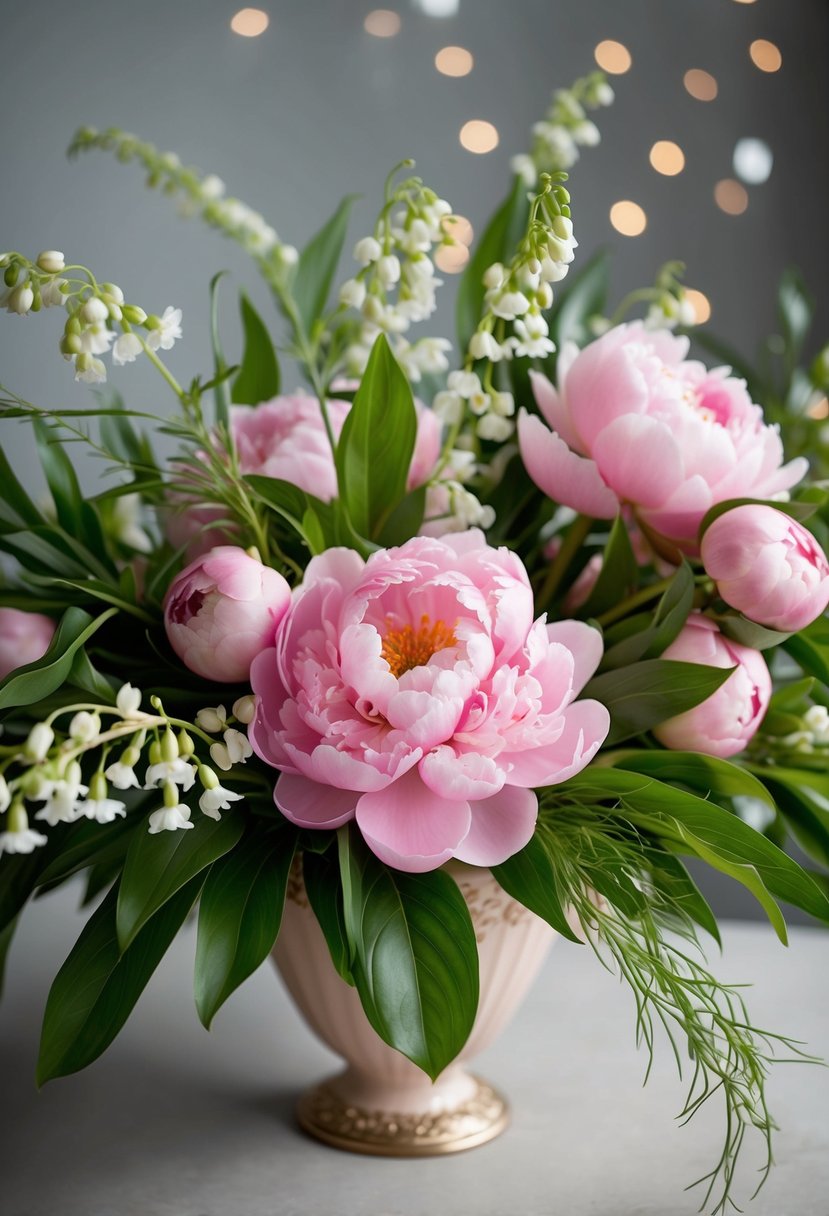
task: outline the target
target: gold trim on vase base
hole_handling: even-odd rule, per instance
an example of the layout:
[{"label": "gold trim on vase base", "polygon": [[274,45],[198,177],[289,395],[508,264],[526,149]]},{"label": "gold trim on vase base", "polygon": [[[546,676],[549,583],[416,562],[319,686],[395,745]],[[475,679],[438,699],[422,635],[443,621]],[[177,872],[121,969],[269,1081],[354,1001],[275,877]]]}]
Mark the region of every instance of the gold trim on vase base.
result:
[{"label": "gold trim on vase base", "polygon": [[323,1082],[301,1095],[296,1110],[299,1126],[312,1137],[342,1150],[363,1154],[412,1158],[441,1155],[467,1150],[483,1144],[501,1134],[509,1123],[509,1107],[503,1096],[479,1078],[472,1077],[476,1088],[471,1097],[457,1107],[437,1113],[413,1114],[397,1114],[387,1111],[368,1111],[349,1105],[337,1095],[330,1082]]}]

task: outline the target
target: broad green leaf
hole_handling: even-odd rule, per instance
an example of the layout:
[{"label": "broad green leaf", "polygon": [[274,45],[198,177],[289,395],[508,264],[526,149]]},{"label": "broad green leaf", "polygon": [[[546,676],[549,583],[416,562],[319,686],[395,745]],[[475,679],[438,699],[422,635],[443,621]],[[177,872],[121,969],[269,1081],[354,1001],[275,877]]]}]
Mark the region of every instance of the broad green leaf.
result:
[{"label": "broad green leaf", "polygon": [[146,830],[136,831],[128,850],[119,887],[116,924],[121,950],[126,950],[153,915],[183,887],[237,844],[243,832],[244,821],[240,815],[225,814],[219,821],[199,815],[195,827],[189,830],[163,831],[152,835]]},{"label": "broad green leaf", "polygon": [[706,613],[710,618],[714,620],[722,634],[732,640],[756,650],[766,650],[780,645],[792,635],[777,631],[758,624],[739,613],[726,613],[722,614]]},{"label": "broad green leaf", "polygon": [[343,198],[334,214],[309,242],[300,255],[293,287],[293,293],[306,335],[311,336],[315,323],[322,320],[344,243],[351,208],[357,196],[351,195]]},{"label": "broad green leaf", "polygon": [[58,689],[69,678],[76,652],[110,619],[117,614],[114,607],[94,619],[79,608],[70,607],[64,613],[48,650],[41,659],[13,671],[0,683],[0,709],[27,706],[38,702]]},{"label": "broad green leaf", "polygon": [[120,951],[116,929],[117,890],[112,890],[88,920],[77,942],[56,977],[49,994],[44,1017],[37,1071],[37,1084],[78,1071],[101,1055],[117,1035],[197,898],[202,880],[199,876],[179,890],[145,926],[125,953]]},{"label": "broad green leaf", "polygon": [[589,618],[598,616],[635,591],[638,582],[639,568],[631,544],[627,527],[620,514],[613,523],[603,555],[602,565],[597,579],[586,601],[579,610],[579,615]]},{"label": "broad green leaf", "polygon": [[75,654],[67,680],[69,684],[80,689],[94,697],[98,701],[111,706],[115,703],[117,691],[102,674],[94,666],[84,650],[80,649]]},{"label": "broad green leaf", "polygon": [[382,333],[375,342],[352,407],[346,419],[337,447],[336,459],[340,497],[357,532],[370,541],[377,537],[406,493],[407,479],[416,437],[417,419],[410,386]]},{"label": "broad green leaf", "polygon": [[213,276],[209,284],[210,307],[210,332],[216,382],[214,389],[215,419],[218,426],[225,426],[229,424],[229,395],[226,374],[228,370],[221,343],[219,331],[218,303],[220,281],[228,272],[220,271]]},{"label": "broad green leaf", "polygon": [[114,573],[115,569],[109,557],[101,524],[94,505],[86,500],[81,490],[73,464],[68,455],[57,428],[35,418],[32,428],[37,442],[40,460],[55,507],[58,523],[68,535],[83,543],[107,571]]},{"label": "broad green leaf", "polygon": [[465,351],[481,317],[485,292],[483,277],[486,270],[492,264],[509,260],[525,230],[529,209],[526,187],[520,177],[516,176],[510,193],[492,218],[475,247],[469,263],[461,278],[458,290],[456,311],[460,350]]},{"label": "broad green leaf", "polygon": [[779,939],[784,945],[788,945],[786,922],[778,905],[768,889],[761,874],[755,866],[749,863],[736,861],[724,855],[719,849],[711,847],[702,839],[681,823],[679,829],[681,838],[691,851],[713,868],[741,883],[753,895],[765,912]]},{"label": "broad green leaf", "polygon": [[44,517],[32,501],[15,475],[2,448],[0,448],[0,499],[7,509],[3,513],[3,517],[14,526],[37,526],[45,523]]},{"label": "broad green leaf", "polygon": [[267,956],[276,941],[282,917],[289,873],[294,855],[296,831],[286,826],[264,834],[254,833],[212,864],[204,885],[200,901],[194,980],[195,1001],[201,1022],[207,1030],[219,1008],[240,984],[251,975]]},{"label": "broad green leaf", "polygon": [[713,866],[712,856],[731,868],[727,872],[756,893],[753,870],[771,894],[796,906],[819,920],[829,921],[829,901],[801,866],[765,837],[733,814],[700,797],[654,779],[617,769],[601,768],[594,765],[568,781],[560,790],[574,792],[582,796],[613,800],[622,806],[626,817],[636,826],[652,833],[680,851],[701,856]]},{"label": "broad green leaf", "polygon": [[558,933],[575,942],[580,941],[566,919],[565,902],[558,888],[557,877],[551,854],[555,847],[555,840],[548,840],[547,834],[539,830],[524,848],[500,865],[493,867],[493,873],[497,881],[509,895],[548,923]]},{"label": "broad green leaf", "polygon": [[638,750],[621,752],[617,757],[609,757],[615,767],[653,777],[669,783],[679,783],[706,794],[711,793],[730,798],[742,796],[760,799],[774,808],[774,800],[760,780],[744,768],[727,760],[700,753],[669,750]]},{"label": "broad green leaf", "polygon": [[550,316],[550,334],[559,352],[565,342],[573,341],[582,347],[592,336],[588,323],[591,317],[603,315],[606,304],[609,282],[609,254],[601,249],[579,271],[568,278],[556,291],[557,299]]},{"label": "broad green leaf", "polygon": [[808,698],[812,692],[815,682],[814,677],[808,676],[776,689],[771,698],[770,707],[779,710],[799,710],[803,712],[808,708]]},{"label": "broad green leaf", "polygon": [[377,538],[378,544],[384,548],[394,547],[403,543],[419,533],[424,517],[427,487],[423,485],[406,494],[387,518]]},{"label": "broad green leaf", "polygon": [[340,864],[343,888],[345,925],[351,956],[351,970],[366,1016],[380,1037],[435,1080],[467,1042],[477,1012],[479,989],[477,942],[467,906],[454,880],[442,869],[420,874],[403,873],[384,866],[368,849],[354,828],[339,831]]},{"label": "broad green leaf", "polygon": [[800,848],[812,859],[825,867],[829,867],[829,811],[811,796],[806,785],[797,780],[799,773],[784,774],[784,770],[770,768],[763,778],[775,800],[789,830]]},{"label": "broad green leaf", "polygon": [[624,667],[641,659],[656,659],[675,640],[685,623],[692,608],[695,584],[693,572],[687,562],[683,561],[658,603],[654,615],[642,614],[642,628],[607,647],[602,662],[602,670]]},{"label": "broad green leaf", "polygon": [[244,346],[241,364],[232,386],[231,398],[234,403],[254,406],[278,396],[280,385],[280,374],[278,360],[269,332],[245,292],[240,292],[240,310],[244,336]]},{"label": "broad green leaf", "polygon": [[329,853],[307,852],[303,852],[303,875],[307,896],[327,943],[333,964],[339,975],[350,985],[354,985],[350,964],[350,954],[345,926],[342,885],[337,859]]},{"label": "broad green leaf", "polygon": [[612,746],[639,734],[703,702],[717,690],[732,674],[734,668],[719,668],[671,660],[652,659],[598,675],[591,680],[584,690],[584,695],[602,702],[611,714],[611,727],[604,746]]},{"label": "broad green leaf", "polygon": [[313,553],[320,553],[335,543],[334,504],[326,503],[289,482],[259,475],[248,475],[245,479],[260,499],[285,520],[306,542]]},{"label": "broad green leaf", "polygon": [[825,684],[829,684],[829,618],[824,616],[786,641],[783,645],[784,649],[798,662],[807,674],[815,677]]}]

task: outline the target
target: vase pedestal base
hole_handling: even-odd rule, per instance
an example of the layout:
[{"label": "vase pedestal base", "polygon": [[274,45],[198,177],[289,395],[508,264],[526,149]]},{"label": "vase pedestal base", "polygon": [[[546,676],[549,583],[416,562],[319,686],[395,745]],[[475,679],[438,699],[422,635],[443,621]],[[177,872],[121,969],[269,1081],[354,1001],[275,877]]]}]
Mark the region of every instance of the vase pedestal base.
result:
[{"label": "vase pedestal base", "polygon": [[363,1075],[351,1069],[313,1087],[300,1097],[296,1110],[298,1123],[305,1132],[324,1143],[346,1151],[379,1156],[420,1157],[443,1155],[477,1147],[498,1136],[508,1125],[509,1110],[506,1100],[488,1084],[459,1067],[451,1067],[434,1084],[424,1089],[420,1101],[411,1101],[416,1095],[395,1093],[392,1087],[385,1093]]}]

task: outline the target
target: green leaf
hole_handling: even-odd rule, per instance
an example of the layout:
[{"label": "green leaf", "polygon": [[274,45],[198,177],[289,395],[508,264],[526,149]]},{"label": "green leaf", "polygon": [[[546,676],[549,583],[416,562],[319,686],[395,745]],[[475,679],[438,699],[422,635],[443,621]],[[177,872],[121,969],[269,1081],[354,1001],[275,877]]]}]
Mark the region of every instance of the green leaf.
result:
[{"label": "green leaf", "polygon": [[232,384],[231,398],[234,403],[255,406],[278,395],[281,381],[278,361],[272,340],[265,325],[244,291],[240,295],[240,310],[244,336],[244,347],[240,369]]},{"label": "green leaf", "polygon": [[244,478],[259,498],[285,520],[307,543],[312,553],[317,554],[336,543],[335,504],[326,503],[287,481],[253,474]]},{"label": "green leaf", "polygon": [[510,193],[492,218],[477,244],[459,283],[456,314],[460,350],[465,351],[481,317],[485,292],[482,276],[492,263],[508,261],[525,231],[529,209],[526,187],[520,177],[516,176]]},{"label": "green leaf", "polygon": [[336,459],[340,497],[357,532],[367,539],[375,539],[405,495],[409,469],[415,442],[417,422],[411,388],[382,333],[376,340],[351,409],[347,416],[337,447]]},{"label": "green leaf", "polygon": [[623,667],[640,659],[652,659],[658,657],[675,640],[685,623],[692,608],[695,585],[693,571],[687,562],[683,560],[667,589],[662,596],[652,617],[642,616],[648,622],[643,628],[608,647],[604,655],[601,666],[602,670]]},{"label": "green leaf", "polygon": [[579,610],[579,615],[589,618],[598,616],[607,611],[621,600],[634,592],[638,583],[639,569],[631,544],[627,527],[620,514],[614,522],[604,550],[602,565],[597,579],[588,598]]},{"label": "green leaf", "polygon": [[15,475],[2,448],[0,448],[0,499],[7,509],[3,513],[4,518],[15,527],[37,526],[45,524],[44,517],[32,501]]},{"label": "green leaf", "polygon": [[427,486],[422,485],[406,494],[389,515],[377,537],[378,544],[384,548],[400,545],[419,533],[424,517],[426,500]]},{"label": "green leaf", "polygon": [[[93,821],[82,821],[72,825],[72,830],[67,836],[65,845],[51,859],[37,878],[37,886],[50,886],[58,884],[79,871],[99,862],[103,863],[119,857],[124,858],[131,837],[141,822],[138,812],[130,811],[126,819],[119,818],[108,824],[99,824]],[[144,805],[148,799],[144,798],[140,805]]]},{"label": "green leaf", "polygon": [[814,311],[814,303],[807,290],[802,275],[795,268],[789,268],[783,274],[778,291],[778,314],[787,350],[787,365],[793,368],[797,361],[810,328]]},{"label": "green leaf", "polygon": [[566,919],[565,901],[558,887],[556,870],[551,855],[556,845],[542,830],[538,830],[525,847],[500,865],[493,867],[493,874],[497,881],[510,896],[544,920],[557,932],[572,941],[581,942]]},{"label": "green leaf", "polygon": [[663,781],[685,785],[704,794],[711,793],[729,798],[741,796],[759,799],[774,809],[774,802],[763,783],[749,771],[727,760],[700,753],[669,750],[636,750],[621,753],[612,759],[614,767],[656,778]]},{"label": "green leaf", "polygon": [[0,709],[26,706],[36,703],[55,691],[69,678],[76,653],[102,626],[118,612],[114,607],[94,619],[80,608],[70,607],[64,613],[48,650],[41,659],[12,671],[0,684]]},{"label": "green leaf", "polygon": [[602,702],[611,714],[611,727],[604,746],[612,746],[641,733],[701,703],[714,693],[732,674],[734,668],[719,668],[671,660],[653,659],[595,676],[585,688],[584,695]]},{"label": "green leaf", "polygon": [[829,684],[829,618],[823,616],[790,638],[783,644],[783,648],[799,663],[806,673],[817,678],[825,684]]},{"label": "green leaf", "polygon": [[123,954],[119,949],[116,927],[117,890],[112,890],[88,920],[78,940],[54,981],[46,1005],[37,1071],[37,1084],[78,1071],[101,1055],[117,1035],[164,954],[187,917],[199,892],[202,879],[197,877],[178,891],[143,928],[129,948]]},{"label": "green leaf", "polygon": [[420,874],[403,873],[386,867],[370,852],[354,829],[340,829],[339,840],[345,924],[351,955],[351,970],[367,1018],[380,1037],[435,1080],[462,1049],[472,1029],[478,1006],[479,987],[477,942],[467,906],[455,882],[442,869]]},{"label": "green leaf", "polygon": [[212,277],[209,285],[210,305],[210,326],[211,344],[214,361],[215,384],[214,388],[215,418],[218,426],[228,426],[230,417],[228,388],[226,375],[228,368],[224,355],[219,334],[218,303],[219,284],[227,272],[222,270]]},{"label": "green leaf", "polygon": [[76,651],[67,680],[69,684],[93,696],[98,701],[111,706],[115,703],[117,691],[103,675],[96,669],[83,649]]},{"label": "green leaf", "polygon": [[829,900],[800,865],[761,834],[733,814],[708,801],[657,780],[616,769],[599,768],[594,765],[558,788],[585,796],[611,799],[622,806],[626,817],[636,826],[655,835],[680,852],[701,857],[709,864],[734,878],[752,891],[769,913],[775,927],[780,934],[782,917],[768,908],[770,895],[791,903],[817,919],[829,922]]},{"label": "green leaf", "polygon": [[609,282],[609,256],[607,251],[600,250],[575,274],[568,277],[567,282],[557,294],[557,300],[550,317],[550,335],[559,352],[565,342],[573,341],[582,346],[593,337],[588,324],[591,317],[603,315],[606,304]]},{"label": "green leaf", "polygon": [[40,460],[55,507],[58,522],[65,532],[81,541],[108,570],[115,572],[108,555],[101,523],[93,504],[85,500],[78,481],[74,466],[65,449],[57,427],[48,425],[39,419],[34,419],[32,425],[38,448]]},{"label": "green leaf", "polygon": [[810,795],[801,779],[802,773],[771,768],[763,775],[763,779],[774,798],[787,826],[798,845],[808,856],[820,864],[829,868],[829,810],[822,806]]},{"label": "green leaf", "polygon": [[195,1001],[201,1022],[208,1030],[216,1013],[236,988],[256,970],[271,950],[277,937],[282,917],[289,873],[293,859],[297,832],[286,825],[265,834],[252,834],[235,848],[213,863],[206,879],[200,901],[194,980]]},{"label": "green leaf", "polygon": [[126,950],[154,914],[184,886],[237,844],[243,832],[244,822],[242,817],[227,814],[217,821],[200,815],[195,827],[189,830],[163,831],[152,835],[146,830],[136,832],[127,854],[119,890],[116,922],[119,942],[122,950]]},{"label": "green leaf", "polygon": [[327,943],[333,964],[339,975],[350,985],[354,985],[350,964],[350,953],[345,925],[342,886],[337,858],[329,853],[307,852],[303,852],[303,875],[307,896]]},{"label": "green leaf", "polygon": [[351,195],[344,197],[334,214],[309,242],[300,255],[293,287],[293,293],[306,334],[311,336],[315,322],[323,318],[326,306],[343,247],[351,208],[357,196]]},{"label": "green leaf", "polygon": [[716,624],[722,634],[732,640],[756,650],[766,650],[780,645],[793,635],[773,630],[758,624],[739,613],[706,613]]}]

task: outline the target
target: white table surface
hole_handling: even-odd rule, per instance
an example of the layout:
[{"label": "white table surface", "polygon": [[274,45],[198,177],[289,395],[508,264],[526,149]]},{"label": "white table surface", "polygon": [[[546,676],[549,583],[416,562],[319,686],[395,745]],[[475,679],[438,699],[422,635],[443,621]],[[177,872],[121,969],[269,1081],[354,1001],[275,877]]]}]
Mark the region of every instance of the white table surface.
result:
[{"label": "white table surface", "polygon": [[[42,899],[27,910],[9,959],[6,992],[0,1015],[0,1214],[9,1216],[692,1216],[701,1200],[682,1188],[709,1168],[719,1147],[720,1108],[679,1129],[674,1119],[684,1095],[666,1048],[643,1089],[644,1056],[633,1044],[633,1007],[629,993],[599,967],[588,950],[559,941],[522,1011],[497,1044],[479,1058],[477,1070],[507,1093],[513,1104],[513,1125],[500,1139],[472,1152],[432,1160],[408,1161],[351,1156],[307,1140],[292,1124],[292,1102],[302,1088],[335,1068],[337,1060],[308,1033],[269,966],[265,966],[230,999],[208,1035],[197,1021],[190,992],[194,936],[192,928],[180,934],[115,1045],[88,1071],[35,1090],[34,1074],[40,1019],[50,981],[80,930],[76,888]],[[749,999],[754,1023],[805,1040],[814,1052],[829,1058],[829,938],[818,930],[795,929],[787,951],[765,926],[731,922],[725,925],[725,951],[714,967],[724,979],[754,983]],[[829,1069],[780,1064],[769,1082],[770,1106],[781,1128],[776,1139],[777,1167],[746,1216],[829,1216]],[[748,1200],[759,1155],[747,1152],[738,1199]]]}]

